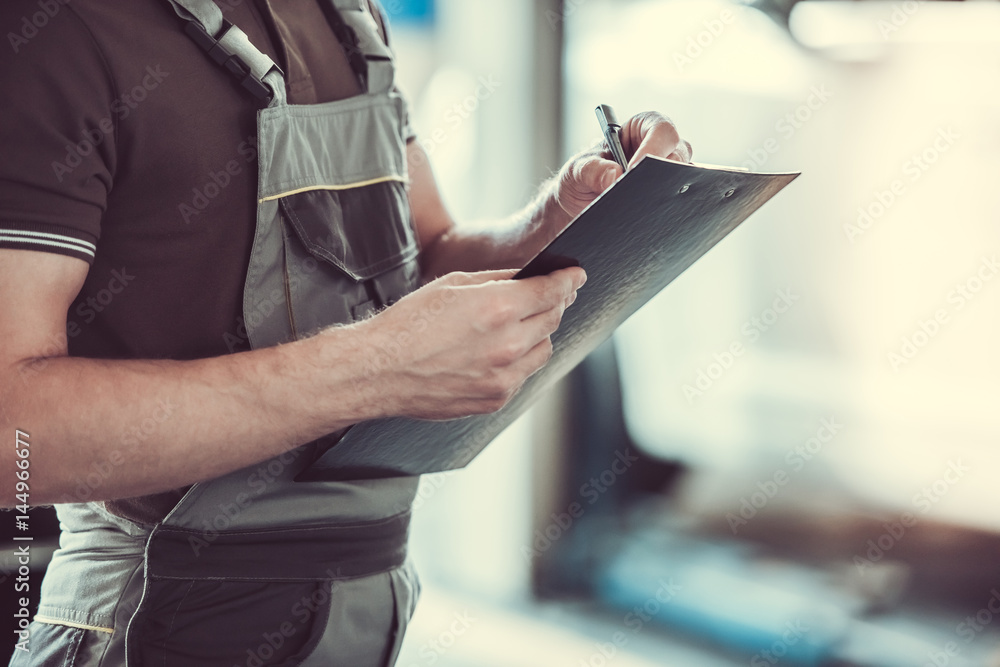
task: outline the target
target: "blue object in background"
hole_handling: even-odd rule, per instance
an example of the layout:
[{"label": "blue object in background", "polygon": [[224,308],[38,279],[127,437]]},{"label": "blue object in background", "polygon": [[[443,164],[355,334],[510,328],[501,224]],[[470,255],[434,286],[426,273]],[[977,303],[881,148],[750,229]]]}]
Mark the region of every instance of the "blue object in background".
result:
[{"label": "blue object in background", "polygon": [[403,26],[432,27],[435,22],[435,5],[434,0],[382,0],[381,4],[392,26]]},{"label": "blue object in background", "polygon": [[802,572],[790,570],[768,576],[751,569],[747,554],[735,548],[672,536],[648,533],[629,536],[621,550],[598,576],[596,590],[599,599],[628,614],[623,627],[633,633],[641,632],[647,620],[750,656],[751,667],[769,667],[777,664],[819,667],[831,661],[851,622],[851,609],[856,601],[826,588],[822,581]]}]

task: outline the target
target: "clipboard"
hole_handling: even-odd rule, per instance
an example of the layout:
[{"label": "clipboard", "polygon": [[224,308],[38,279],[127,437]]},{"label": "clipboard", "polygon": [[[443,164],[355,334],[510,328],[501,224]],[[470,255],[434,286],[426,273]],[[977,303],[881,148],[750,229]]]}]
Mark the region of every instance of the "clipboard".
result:
[{"label": "clipboard", "polygon": [[553,355],[549,363],[529,379],[510,403],[496,413],[445,421],[424,421],[405,418],[378,419],[354,425],[297,477],[296,481],[347,481],[411,476],[462,468],[472,461],[492,440],[614,332],[616,328],[799,175],[795,173],[763,174],[738,169],[685,164],[647,156],[597,199],[514,278],[542,275],[567,266],[583,266],[589,279],[552,338]]}]

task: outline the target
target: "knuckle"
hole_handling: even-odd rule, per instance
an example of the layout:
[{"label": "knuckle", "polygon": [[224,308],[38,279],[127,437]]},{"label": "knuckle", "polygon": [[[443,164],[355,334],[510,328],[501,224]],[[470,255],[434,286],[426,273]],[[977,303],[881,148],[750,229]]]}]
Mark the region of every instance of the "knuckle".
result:
[{"label": "knuckle", "polygon": [[671,122],[658,126],[659,131],[666,141],[675,146],[680,146],[682,141],[679,133],[676,127]]},{"label": "knuckle", "polygon": [[548,313],[546,317],[546,323],[549,334],[555,332],[559,327],[562,321],[563,311],[560,309],[554,309]]},{"label": "knuckle", "polygon": [[676,125],[673,120],[661,112],[657,111],[646,112],[647,120],[656,127],[664,128],[668,128],[676,133]]},{"label": "knuckle", "polygon": [[464,286],[474,283],[472,274],[465,272],[456,271],[449,273],[438,279],[441,284],[448,287],[453,287]]},{"label": "knuckle", "polygon": [[501,326],[510,320],[514,314],[514,305],[511,299],[501,295],[498,295],[486,300],[485,324],[492,327],[496,327]]},{"label": "knuckle", "polygon": [[482,399],[487,401],[500,400],[506,396],[509,389],[508,379],[503,371],[496,369],[482,377],[476,388],[476,393]]},{"label": "knuckle", "polygon": [[516,361],[520,355],[520,350],[519,346],[511,342],[496,345],[489,355],[488,361],[495,367],[502,367],[507,366]]},{"label": "knuckle", "polygon": [[510,392],[510,388],[506,378],[495,378],[490,384],[490,390],[487,396],[488,400],[493,401],[498,401],[502,404],[507,402]]},{"label": "knuckle", "polygon": [[538,300],[544,303],[557,304],[565,297],[566,283],[562,275],[551,274],[546,276],[541,276],[542,280],[536,284],[536,296]]},{"label": "knuckle", "polygon": [[670,118],[659,112],[652,111],[645,113],[642,124],[647,130],[660,136],[676,145],[680,145],[681,139],[677,126]]}]

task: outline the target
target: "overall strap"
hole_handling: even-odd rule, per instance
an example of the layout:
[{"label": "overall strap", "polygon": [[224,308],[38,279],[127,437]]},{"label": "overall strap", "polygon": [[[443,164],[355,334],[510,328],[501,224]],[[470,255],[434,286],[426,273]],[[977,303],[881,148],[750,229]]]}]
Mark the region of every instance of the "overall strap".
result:
[{"label": "overall strap", "polygon": [[[321,4],[328,2],[337,12],[348,29],[348,33],[352,39],[348,42],[338,35],[352,65],[357,72],[354,59],[359,57],[366,70],[363,86],[368,93],[375,94],[387,92],[392,89],[395,81],[395,67],[392,53],[388,45],[388,39],[383,40],[379,32],[378,25],[367,0],[320,0]],[[388,25],[383,16],[382,21],[384,30],[388,33]]]},{"label": "overall strap", "polygon": [[212,0],[168,0],[178,15],[186,22],[184,30],[213,60],[237,78],[243,87],[259,100],[272,106],[283,103],[285,98],[285,89],[283,73],[273,60],[254,46],[243,31],[224,18],[220,9]]}]

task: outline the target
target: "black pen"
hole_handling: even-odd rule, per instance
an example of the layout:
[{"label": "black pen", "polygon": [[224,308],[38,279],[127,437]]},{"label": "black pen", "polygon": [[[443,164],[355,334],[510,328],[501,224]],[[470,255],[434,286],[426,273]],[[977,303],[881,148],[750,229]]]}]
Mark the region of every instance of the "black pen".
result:
[{"label": "black pen", "polygon": [[617,120],[613,109],[607,105],[601,105],[596,108],[596,113],[601,126],[601,129],[607,144],[616,162],[622,167],[623,171],[627,171],[627,166],[628,162],[621,141],[621,127]]}]

